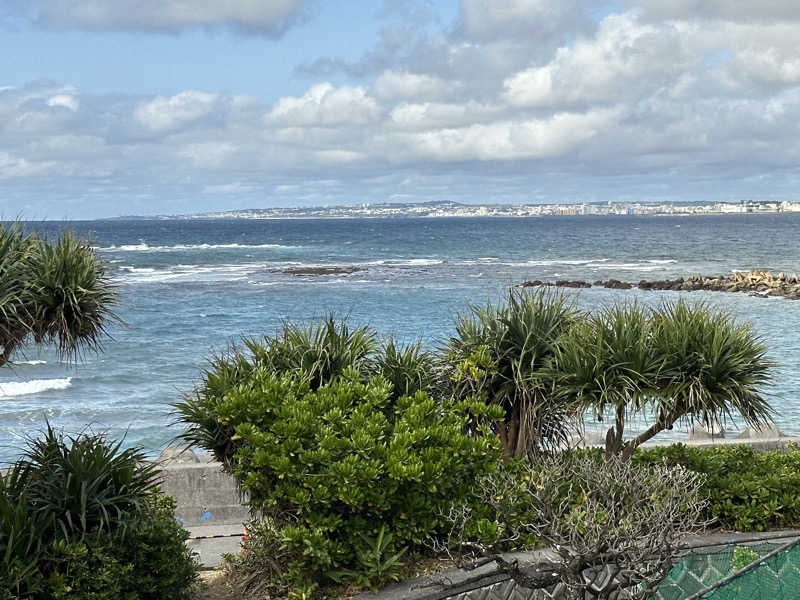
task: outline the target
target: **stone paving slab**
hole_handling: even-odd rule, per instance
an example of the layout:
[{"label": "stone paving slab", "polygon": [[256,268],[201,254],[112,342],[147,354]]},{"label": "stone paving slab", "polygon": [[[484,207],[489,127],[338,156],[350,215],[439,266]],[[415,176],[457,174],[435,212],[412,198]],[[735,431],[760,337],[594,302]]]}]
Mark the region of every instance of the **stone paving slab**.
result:
[{"label": "stone paving slab", "polygon": [[[221,563],[222,554],[237,554],[241,549],[243,527],[229,524],[205,524],[201,525],[190,525],[186,527],[190,534],[191,538],[202,538],[200,539],[188,539],[185,545],[198,554],[198,558],[202,566],[209,569],[218,567]],[[225,536],[223,537],[209,537],[211,536]]]}]

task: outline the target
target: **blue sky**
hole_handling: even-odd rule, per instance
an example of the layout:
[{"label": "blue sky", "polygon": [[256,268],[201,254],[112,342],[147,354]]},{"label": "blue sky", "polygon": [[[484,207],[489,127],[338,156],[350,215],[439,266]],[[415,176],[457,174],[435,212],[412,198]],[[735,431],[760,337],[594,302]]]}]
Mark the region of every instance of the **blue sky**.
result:
[{"label": "blue sky", "polygon": [[297,0],[5,0],[0,11],[0,216],[32,218],[91,218],[130,214],[176,214],[239,208],[397,201],[524,202],[797,199],[800,132],[800,15],[794,0],[626,0],[604,3],[587,0],[415,0],[344,2]]}]

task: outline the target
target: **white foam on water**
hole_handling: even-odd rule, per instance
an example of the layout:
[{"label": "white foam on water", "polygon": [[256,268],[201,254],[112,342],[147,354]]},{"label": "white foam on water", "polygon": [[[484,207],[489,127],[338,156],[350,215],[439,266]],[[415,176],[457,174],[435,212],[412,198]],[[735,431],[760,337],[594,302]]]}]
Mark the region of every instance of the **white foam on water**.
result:
[{"label": "white foam on water", "polygon": [[38,365],[47,364],[47,361],[43,360],[29,360],[25,361],[14,361],[13,364],[18,365],[31,365],[33,366]]},{"label": "white foam on water", "polygon": [[386,263],[392,265],[405,266],[429,266],[434,265],[441,264],[445,261],[437,259],[416,258],[414,259],[404,259],[388,262]]},{"label": "white foam on water", "polygon": [[125,273],[116,276],[113,280],[117,283],[139,284],[144,283],[157,283],[176,280],[181,282],[204,281],[232,281],[244,279],[249,274],[265,270],[265,263],[226,264],[210,266],[187,265],[181,264],[162,269],[131,267],[120,267]]},{"label": "white foam on water", "polygon": [[270,248],[296,248],[297,246],[274,244],[240,244],[236,243],[224,244],[181,244],[169,246],[151,246],[145,243],[114,246],[95,248],[100,251],[111,252],[158,252],[181,251],[203,250],[214,249],[247,249]]},{"label": "white foam on water", "polygon": [[[578,260],[566,259],[538,260],[516,261],[508,262],[508,261],[493,263],[499,266],[520,267],[541,267],[571,265],[577,266],[582,265],[593,265],[596,263],[604,263],[608,261],[608,258],[603,258],[599,259],[576,259]],[[485,262],[482,258],[477,261],[465,261],[457,264],[465,265],[482,264]]]},{"label": "white foam on water", "polygon": [[4,382],[0,383],[0,398],[6,398],[39,393],[44,391],[53,390],[62,390],[71,387],[71,377],[66,378],[33,380],[18,382]]},{"label": "white foam on water", "polygon": [[649,265],[638,263],[622,263],[618,264],[608,264],[595,267],[599,270],[619,270],[640,271],[647,272],[659,270],[659,267],[654,265]]},{"label": "white foam on water", "polygon": [[677,263],[678,261],[674,259],[651,259],[653,260],[648,260],[649,263],[658,264],[670,264]]}]

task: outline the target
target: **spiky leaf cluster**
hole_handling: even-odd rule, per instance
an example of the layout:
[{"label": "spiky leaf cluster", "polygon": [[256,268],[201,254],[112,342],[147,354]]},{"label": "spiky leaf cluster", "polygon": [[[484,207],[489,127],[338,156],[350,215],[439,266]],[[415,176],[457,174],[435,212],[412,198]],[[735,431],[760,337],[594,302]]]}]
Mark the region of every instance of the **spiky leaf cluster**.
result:
[{"label": "spiky leaf cluster", "polygon": [[104,265],[86,242],[66,231],[54,243],[25,231],[17,224],[5,226],[0,223],[0,366],[8,362],[13,354],[28,342],[54,344],[62,355],[70,356],[84,349],[98,349],[105,334],[108,322],[116,317],[110,308],[116,303],[116,294],[107,276]]}]

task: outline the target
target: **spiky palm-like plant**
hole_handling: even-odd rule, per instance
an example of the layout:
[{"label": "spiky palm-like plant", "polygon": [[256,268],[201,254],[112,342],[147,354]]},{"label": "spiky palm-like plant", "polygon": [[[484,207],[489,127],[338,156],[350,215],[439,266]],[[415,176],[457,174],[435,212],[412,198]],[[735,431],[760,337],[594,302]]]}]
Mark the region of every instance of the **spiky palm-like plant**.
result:
[{"label": "spiky palm-like plant", "polygon": [[374,369],[372,355],[378,346],[376,332],[369,327],[351,327],[347,319],[338,319],[332,314],[317,322],[313,322],[304,327],[290,322],[285,323],[277,337],[265,337],[262,341],[248,340],[244,343],[252,353],[256,363],[276,372],[293,372],[308,380],[312,389],[317,389],[350,368],[366,374]]},{"label": "spiky palm-like plant", "polygon": [[634,304],[630,305],[615,305],[589,317],[571,331],[558,348],[556,359],[553,363],[553,376],[557,383],[557,392],[579,415],[592,408],[599,420],[603,420],[607,409],[612,411],[614,422],[606,434],[606,455],[618,454],[622,449],[625,424],[630,415],[643,411],[648,401],[654,395],[665,358],[657,354],[652,343],[651,311]]},{"label": "spiky palm-like plant", "polygon": [[[769,380],[773,363],[766,358],[766,347],[747,324],[738,325],[726,313],[713,310],[703,304],[692,306],[677,301],[652,312],[634,305],[609,308],[588,320],[565,339],[554,362],[554,377],[558,382],[558,393],[580,413],[590,408],[601,416],[606,408],[612,408],[615,420],[606,437],[606,454],[630,457],[637,447],[681,420],[698,420],[708,425],[739,413],[748,424],[757,426],[770,421],[772,411],[760,391]],[[624,424],[632,415],[651,414],[654,420],[646,430],[627,442],[623,441]]]},{"label": "spiky palm-like plant", "polygon": [[749,426],[759,427],[772,421],[773,411],[763,395],[763,389],[771,380],[775,363],[767,357],[767,346],[748,323],[737,324],[727,312],[712,309],[704,304],[689,306],[684,301],[665,305],[653,315],[653,345],[655,353],[665,361],[658,377],[657,393],[653,398],[654,424],[630,442],[634,447],[650,439],[663,429],[669,429],[680,420],[699,421],[709,426],[716,422],[722,422],[738,413]]},{"label": "spiky palm-like plant", "polygon": [[406,345],[401,345],[390,339],[382,347],[375,360],[377,373],[383,377],[392,384],[392,393],[394,400],[403,396],[413,396],[417,391],[431,392],[435,389],[437,380],[433,355],[425,350],[420,342]]},{"label": "spiky palm-like plant", "polygon": [[0,225],[0,366],[7,363],[14,352],[31,340],[37,344],[54,343],[61,355],[70,356],[85,349],[98,349],[105,335],[108,322],[117,318],[111,308],[116,302],[116,292],[107,277],[104,265],[86,242],[67,232],[52,243],[33,234],[25,233],[17,223],[7,226]]},{"label": "spiky palm-like plant", "polygon": [[66,540],[83,539],[86,535],[125,526],[128,520],[146,511],[148,497],[160,484],[160,475],[155,465],[147,462],[145,454],[137,448],[122,449],[122,441],[111,442],[102,435],[83,434],[65,438],[48,424],[42,437],[30,441],[28,448],[6,477],[17,484],[9,487],[25,495],[33,513],[46,516],[50,536]]},{"label": "spiky palm-like plant", "polygon": [[456,325],[456,333],[443,348],[445,376],[455,397],[482,396],[486,402],[503,406],[506,415],[504,421],[495,425],[501,441],[505,460],[539,450],[549,450],[560,446],[567,440],[569,429],[568,407],[554,394],[550,366],[556,350],[569,330],[580,317],[564,296],[547,290],[528,291],[510,290],[504,305],[471,306],[468,314],[459,316]]}]

